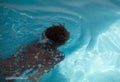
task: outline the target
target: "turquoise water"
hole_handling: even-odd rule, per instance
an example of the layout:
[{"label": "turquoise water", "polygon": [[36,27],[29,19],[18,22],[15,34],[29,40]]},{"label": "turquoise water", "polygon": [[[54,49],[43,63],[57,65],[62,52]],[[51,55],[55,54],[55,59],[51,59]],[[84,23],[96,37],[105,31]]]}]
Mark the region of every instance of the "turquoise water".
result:
[{"label": "turquoise water", "polygon": [[[43,75],[40,79],[39,77],[40,82],[120,82],[120,0],[0,0],[0,58],[4,59],[10,57],[19,47],[27,45],[27,44],[36,39],[40,37],[41,33],[48,27],[53,24],[64,24],[66,28],[70,31],[71,35],[70,39],[69,40],[66,44],[66,45],[61,47],[60,50],[64,52],[66,56],[65,60],[55,67],[55,69],[47,74]],[[16,82],[21,82],[20,80],[16,80]],[[24,82],[30,82],[25,80]]]}]

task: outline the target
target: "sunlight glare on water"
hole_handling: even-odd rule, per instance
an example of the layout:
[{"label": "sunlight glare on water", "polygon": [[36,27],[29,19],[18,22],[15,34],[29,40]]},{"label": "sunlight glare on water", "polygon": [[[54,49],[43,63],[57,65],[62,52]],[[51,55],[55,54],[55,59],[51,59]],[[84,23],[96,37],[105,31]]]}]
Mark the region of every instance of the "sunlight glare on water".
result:
[{"label": "sunlight glare on water", "polygon": [[87,51],[86,48],[86,46],[77,50],[78,51],[73,52],[72,55],[68,56],[63,63],[61,63],[60,67],[61,71],[60,72],[67,78],[69,78],[70,82],[75,82],[73,81],[82,82],[115,82],[119,82],[120,80],[120,62],[119,60],[120,56],[120,43],[120,38],[119,31],[120,33],[120,28],[118,28],[120,23],[120,20],[119,20],[114,23],[110,25],[110,29],[106,32],[99,35],[95,46],[94,47],[91,51]]}]

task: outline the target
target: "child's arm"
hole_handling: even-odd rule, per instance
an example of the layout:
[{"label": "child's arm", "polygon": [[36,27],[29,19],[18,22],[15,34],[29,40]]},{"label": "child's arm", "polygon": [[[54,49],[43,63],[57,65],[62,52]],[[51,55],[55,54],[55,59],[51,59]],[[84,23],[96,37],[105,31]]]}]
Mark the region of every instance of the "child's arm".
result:
[{"label": "child's arm", "polygon": [[28,80],[37,80],[44,72],[44,70],[48,67],[46,66],[45,66],[41,68],[36,75],[32,76],[30,76],[29,75]]},{"label": "child's arm", "polygon": [[[46,61],[41,62],[43,63],[43,66],[41,67],[36,75],[28,77],[29,80],[36,80],[43,74],[45,70],[49,70],[48,71],[52,68],[57,64],[63,60],[64,58],[64,54],[62,52],[56,51],[54,53],[55,55],[54,56],[50,56],[49,53],[44,53],[44,58],[42,59]],[[43,49],[43,51],[44,51],[44,50]]]}]

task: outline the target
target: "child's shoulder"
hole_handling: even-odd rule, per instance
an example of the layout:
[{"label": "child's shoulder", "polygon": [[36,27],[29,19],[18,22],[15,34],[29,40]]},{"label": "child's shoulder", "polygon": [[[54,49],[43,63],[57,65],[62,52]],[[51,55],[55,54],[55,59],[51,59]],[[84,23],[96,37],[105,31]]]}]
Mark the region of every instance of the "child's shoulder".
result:
[{"label": "child's shoulder", "polygon": [[55,60],[56,64],[57,63],[63,60],[65,56],[63,52],[59,51],[58,49],[53,47],[52,45],[46,44],[41,44],[42,48],[46,50],[44,51],[47,51],[53,60]]}]

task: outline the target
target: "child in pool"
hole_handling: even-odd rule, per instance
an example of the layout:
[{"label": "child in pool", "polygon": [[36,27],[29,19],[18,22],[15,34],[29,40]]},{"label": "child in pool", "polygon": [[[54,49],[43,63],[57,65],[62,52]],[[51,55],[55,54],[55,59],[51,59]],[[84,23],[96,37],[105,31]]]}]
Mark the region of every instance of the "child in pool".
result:
[{"label": "child in pool", "polygon": [[[50,71],[50,69],[51,69],[58,63],[64,59],[64,54],[57,49],[59,47],[62,45],[64,45],[67,40],[69,39],[69,35],[70,35],[68,31],[65,29],[63,25],[54,25],[50,27],[45,30],[42,35],[42,40],[40,41],[38,40],[33,42],[27,46],[19,50],[19,51],[9,58],[5,60],[0,60],[0,70],[2,75],[5,79],[5,81],[3,82],[7,81],[7,78],[10,77],[20,77],[21,74],[27,70],[31,68],[33,69],[26,74],[28,74],[33,72],[34,70],[39,69],[38,73],[33,76],[28,76],[28,78],[26,79],[32,80],[36,80],[46,71]],[[12,82],[14,81],[12,80],[11,80]]]}]

